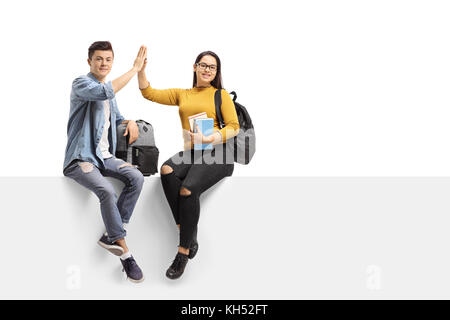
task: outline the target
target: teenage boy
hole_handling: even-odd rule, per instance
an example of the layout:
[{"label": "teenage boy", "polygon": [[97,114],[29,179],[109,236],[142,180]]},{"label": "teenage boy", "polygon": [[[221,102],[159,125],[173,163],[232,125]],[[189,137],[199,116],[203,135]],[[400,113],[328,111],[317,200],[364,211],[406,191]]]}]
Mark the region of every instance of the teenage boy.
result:
[{"label": "teenage boy", "polygon": [[[129,143],[132,144],[138,138],[138,128],[136,122],[132,120],[125,120],[119,111],[114,95],[125,86],[130,80],[143,67],[145,56],[145,47],[141,47],[132,67],[129,71],[114,80],[106,82],[105,78],[110,73],[114,58],[114,54],[110,41],[99,41],[92,44],[88,50],[88,63],[91,71],[85,76],[80,76],[73,81],[70,102],[70,111],[67,130],[68,137],[63,170],[64,175],[73,179],[78,183],[94,192],[100,201],[101,214],[106,228],[106,233],[99,239],[98,244],[120,258],[121,262],[129,280],[133,282],[140,282],[144,280],[143,274],[125,243],[126,227],[129,221],[143,186],[144,178],[140,171],[128,163],[114,156],[116,148],[116,127],[120,124],[127,124],[125,135],[129,135]],[[117,178],[126,184],[118,199],[111,183],[104,176]]]}]

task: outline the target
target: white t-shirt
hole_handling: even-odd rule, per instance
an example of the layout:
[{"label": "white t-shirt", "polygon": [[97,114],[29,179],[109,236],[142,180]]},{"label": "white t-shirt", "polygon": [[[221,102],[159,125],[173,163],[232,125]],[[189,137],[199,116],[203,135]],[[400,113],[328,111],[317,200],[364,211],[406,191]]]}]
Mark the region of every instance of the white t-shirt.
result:
[{"label": "white t-shirt", "polygon": [[109,151],[109,142],[108,137],[109,133],[110,121],[110,105],[109,100],[105,100],[104,103],[104,111],[105,121],[104,125],[101,139],[99,143],[100,148],[102,155],[104,159],[110,158],[113,156],[112,155]]}]

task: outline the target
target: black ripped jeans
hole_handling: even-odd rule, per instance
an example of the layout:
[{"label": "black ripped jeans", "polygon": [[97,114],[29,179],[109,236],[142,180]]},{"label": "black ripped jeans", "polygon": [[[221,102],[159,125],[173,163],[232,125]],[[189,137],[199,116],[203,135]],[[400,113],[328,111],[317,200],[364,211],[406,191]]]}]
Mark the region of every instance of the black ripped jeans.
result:
[{"label": "black ripped jeans", "polygon": [[[180,246],[186,248],[190,248],[192,242],[196,237],[200,211],[200,203],[199,198],[202,193],[225,177],[232,175],[234,168],[234,164],[229,158],[227,162],[224,156],[220,157],[215,154],[222,155],[217,150],[223,145],[215,145],[212,150],[190,150],[182,151],[174,155],[163,164],[171,167],[174,171],[166,175],[161,173],[161,180],[164,192],[176,223],[180,225]],[[187,189],[192,193],[187,196],[180,195],[180,189],[183,187]],[[220,162],[218,158],[222,159]]]}]

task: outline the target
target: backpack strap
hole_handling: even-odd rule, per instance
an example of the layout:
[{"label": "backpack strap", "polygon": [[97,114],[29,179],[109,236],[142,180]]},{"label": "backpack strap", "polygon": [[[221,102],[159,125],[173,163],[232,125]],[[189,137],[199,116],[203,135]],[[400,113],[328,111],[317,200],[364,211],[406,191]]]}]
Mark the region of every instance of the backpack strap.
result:
[{"label": "backpack strap", "polygon": [[221,101],[222,103],[221,94],[221,89],[220,91],[219,89],[215,91],[215,108],[217,120],[218,120],[219,128],[221,129],[226,126],[225,125],[222,115],[221,110]]},{"label": "backpack strap", "polygon": [[232,95],[233,97],[233,102],[235,102],[237,98],[237,95],[235,91],[233,91],[229,93],[231,97]]},{"label": "backpack strap", "polygon": [[130,136],[130,132],[129,131],[126,137],[125,135],[126,149],[128,150],[130,146],[129,143]]}]

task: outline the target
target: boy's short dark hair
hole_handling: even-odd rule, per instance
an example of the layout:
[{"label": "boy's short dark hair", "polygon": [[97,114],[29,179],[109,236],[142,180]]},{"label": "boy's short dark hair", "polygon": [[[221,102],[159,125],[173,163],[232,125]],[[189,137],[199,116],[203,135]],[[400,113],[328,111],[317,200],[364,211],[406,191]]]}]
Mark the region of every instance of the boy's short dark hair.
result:
[{"label": "boy's short dark hair", "polygon": [[114,57],[114,51],[113,51],[111,43],[108,41],[98,41],[93,43],[92,43],[88,50],[88,55],[89,59],[92,59],[92,57],[95,51],[97,50],[101,50],[108,51],[108,50],[112,51]]}]

